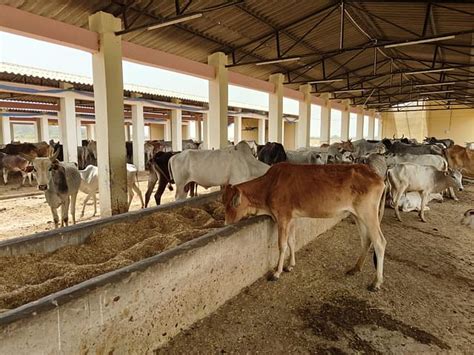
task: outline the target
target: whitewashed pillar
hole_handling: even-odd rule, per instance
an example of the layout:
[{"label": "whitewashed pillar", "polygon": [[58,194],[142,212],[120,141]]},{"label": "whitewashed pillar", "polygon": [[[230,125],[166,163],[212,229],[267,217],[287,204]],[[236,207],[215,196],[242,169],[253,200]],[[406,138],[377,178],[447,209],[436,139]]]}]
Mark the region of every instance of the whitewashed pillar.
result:
[{"label": "whitewashed pillar", "polygon": [[225,54],[221,52],[218,52],[208,56],[208,64],[214,67],[215,71],[215,78],[210,80],[209,81],[209,108],[208,119],[209,141],[208,143],[209,149],[218,149],[227,147],[228,143],[227,127],[228,125],[228,69],[225,67],[227,63],[227,58]]},{"label": "whitewashed pillar", "polygon": [[[172,108],[171,111],[171,121],[172,151],[182,151],[182,109]],[[176,104],[180,104],[180,100],[173,100],[172,102]]]},{"label": "whitewashed pillar", "polygon": [[258,144],[260,145],[264,145],[266,142],[265,136],[266,132],[265,133],[266,127],[266,119],[261,118],[259,119],[258,120]]},{"label": "whitewashed pillar", "polygon": [[48,116],[43,115],[37,119],[38,137],[38,141],[42,141],[49,142],[50,138],[49,137],[49,123]]},{"label": "whitewashed pillar", "polygon": [[304,148],[309,147],[310,143],[310,132],[311,110],[311,85],[307,84],[300,86],[299,90],[303,93],[304,97],[302,101],[299,101],[299,118],[297,123],[296,132],[296,148]]},{"label": "whitewashed pillar", "polygon": [[268,136],[270,142],[277,142],[283,144],[283,89],[284,75],[280,73],[270,75],[269,82],[274,83],[274,92],[269,94],[269,123],[268,130],[269,138]]},{"label": "whitewashed pillar", "polygon": [[364,113],[363,108],[362,106],[358,106],[357,116],[356,123],[356,140],[362,139],[363,138],[364,120]]},{"label": "whitewashed pillar", "polygon": [[7,116],[0,116],[0,143],[3,144],[7,144],[11,143],[12,139],[11,131],[10,126],[10,118]]},{"label": "whitewashed pillar", "polygon": [[343,103],[344,105],[344,109],[342,110],[341,119],[341,139],[346,142],[349,138],[349,134],[350,114],[350,101],[348,100],[344,100]]},{"label": "whitewashed pillar", "polygon": [[102,217],[128,212],[127,180],[126,169],[126,158],[124,122],[123,81],[121,36],[116,36],[115,32],[121,30],[121,20],[108,13],[99,12],[89,16],[89,26],[91,30],[99,33],[99,51],[92,56],[95,111],[98,136],[97,137],[97,147],[99,175],[99,192],[100,208]]},{"label": "whitewashed pillar", "polygon": [[203,113],[203,118],[202,122],[203,126],[203,142],[202,144],[204,149],[210,149],[209,134],[208,113]]},{"label": "whitewashed pillar", "polygon": [[321,133],[320,144],[330,144],[330,136],[331,114],[331,108],[330,104],[329,95],[325,94],[321,95],[321,97],[326,100],[325,101],[323,105],[321,107],[321,122],[320,131]]},{"label": "whitewashed pillar", "polygon": [[95,140],[95,124],[87,124],[87,139],[91,140]]},{"label": "whitewashed pillar", "polygon": [[375,116],[375,110],[369,110],[368,130],[368,139],[374,140]]},{"label": "whitewashed pillar", "polygon": [[172,140],[171,125],[171,118],[169,119],[167,119],[164,126],[164,140],[166,141],[170,141]]},{"label": "whitewashed pillar", "polygon": [[144,151],[144,145],[145,141],[144,136],[144,107],[142,102],[138,102],[131,106],[132,119],[133,131],[132,130],[133,138],[133,161],[135,166],[141,171],[145,170]]},{"label": "whitewashed pillar", "polygon": [[60,108],[59,115],[61,134],[63,149],[64,162],[73,162],[78,163],[77,148],[79,144],[77,135],[77,122],[75,108],[75,99],[72,93],[65,93],[65,96],[60,98]]},{"label": "whitewashed pillar", "polygon": [[234,144],[236,144],[242,140],[242,116],[238,115],[240,116],[234,116]]}]

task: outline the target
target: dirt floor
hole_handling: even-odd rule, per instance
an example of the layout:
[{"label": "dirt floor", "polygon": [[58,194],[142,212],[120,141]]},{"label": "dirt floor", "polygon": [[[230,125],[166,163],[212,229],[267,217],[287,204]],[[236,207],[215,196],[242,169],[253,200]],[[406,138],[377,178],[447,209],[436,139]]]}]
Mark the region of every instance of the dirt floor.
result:
[{"label": "dirt floor", "polygon": [[118,223],[95,230],[83,245],[67,246],[50,253],[38,253],[12,257],[0,257],[0,312],[5,310],[12,309],[50,294],[72,286],[101,274],[123,267],[152,256],[190,240],[196,238],[224,225],[224,210],[221,202],[213,201],[198,207],[184,207],[166,212],[157,212],[142,218],[138,221]]},{"label": "dirt floor", "polygon": [[465,192],[458,194],[460,201],[447,200],[442,203],[430,203],[431,210],[426,213],[429,223],[422,223],[415,212],[402,214],[403,223],[396,221],[393,209],[387,209],[382,224],[382,229],[388,242],[385,266],[385,281],[380,292],[371,293],[366,288],[374,276],[374,268],[371,261],[367,261],[361,273],[354,276],[346,276],[345,272],[355,263],[359,247],[359,239],[354,223],[347,219],[298,252],[296,269],[291,273],[285,273],[278,282],[270,282],[262,278],[207,318],[199,322],[173,339],[166,347],[156,351],[161,354],[260,353],[282,354],[295,353],[334,354],[355,353],[472,353],[474,349],[474,231],[458,224],[464,211],[474,207],[474,185],[468,185]]},{"label": "dirt floor", "polygon": [[[9,181],[7,185],[0,184],[0,217],[2,221],[0,224],[0,240],[28,235],[48,230],[54,229],[54,225],[51,211],[44,198],[44,193],[38,190],[35,182],[33,182],[33,187],[28,186],[28,181],[24,187],[19,187],[20,181],[20,176],[10,175]],[[86,207],[84,217],[80,218],[83,202],[86,196],[83,192],[79,192],[76,207],[76,219],[77,223],[98,219],[100,215],[100,205],[98,201],[98,214],[93,218],[93,205],[90,199]],[[139,176],[139,186],[144,197],[147,187],[147,172],[141,172]],[[175,192],[166,189],[161,201],[165,203],[174,201],[174,196]],[[136,194],[132,200],[131,211],[141,209],[141,202]],[[198,190],[198,194],[208,193],[217,189],[211,189],[207,190],[200,187]],[[149,206],[156,206],[153,196],[158,184],[156,184],[155,189],[150,200]],[[60,215],[60,208],[57,213]]]}]

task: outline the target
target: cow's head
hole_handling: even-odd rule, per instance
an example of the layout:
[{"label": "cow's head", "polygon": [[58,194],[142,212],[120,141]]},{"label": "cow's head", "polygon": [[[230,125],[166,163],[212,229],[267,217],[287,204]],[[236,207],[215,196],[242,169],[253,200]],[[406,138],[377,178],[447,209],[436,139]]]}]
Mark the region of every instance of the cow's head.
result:
[{"label": "cow's head", "polygon": [[239,222],[240,220],[248,215],[249,201],[245,195],[240,191],[238,187],[227,185],[224,190],[223,196],[222,197],[225,208],[225,224],[231,224]]},{"label": "cow's head", "polygon": [[463,191],[462,176],[461,172],[459,170],[455,169],[448,169],[448,171],[444,173],[451,180],[449,180],[451,187],[458,189],[460,190],[458,191]]},{"label": "cow's head", "polygon": [[57,164],[57,158],[60,151],[56,151],[51,157],[38,157],[31,160],[33,164],[33,171],[37,181],[38,185],[38,189],[45,192],[48,188],[48,184],[51,176],[51,172],[53,163]]}]

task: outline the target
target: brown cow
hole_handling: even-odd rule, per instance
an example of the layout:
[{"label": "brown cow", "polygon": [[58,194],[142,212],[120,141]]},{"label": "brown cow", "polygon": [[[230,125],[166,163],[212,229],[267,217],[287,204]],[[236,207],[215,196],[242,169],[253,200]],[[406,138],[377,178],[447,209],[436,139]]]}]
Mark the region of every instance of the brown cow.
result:
[{"label": "brown cow", "polygon": [[283,270],[284,257],[288,245],[290,252],[290,265],[285,271],[291,271],[295,264],[295,252],[294,219],[298,217],[327,218],[342,216],[350,212],[354,217],[359,230],[362,244],[362,251],[355,266],[347,274],[353,274],[360,271],[370,247],[372,243],[375,249],[374,260],[376,264],[376,277],[369,289],[375,291],[379,289],[383,281],[383,264],[386,241],[380,228],[379,206],[383,201],[385,185],[383,179],[365,165],[296,165],[285,163],[281,163],[271,167],[266,174],[253,180],[232,186],[227,186],[223,195],[226,212],[225,217],[226,223],[233,223],[237,222],[247,215],[258,214],[270,215],[278,225],[278,237],[280,254],[277,269],[271,280],[277,280]]},{"label": "brown cow", "polygon": [[457,145],[452,146],[452,147],[445,149],[444,153],[447,160],[448,164],[451,169],[457,169],[461,172],[463,176],[470,179],[474,179],[474,151],[464,147]]},{"label": "brown cow", "polygon": [[11,143],[6,145],[1,151],[2,152],[9,155],[16,155],[25,154],[32,157],[48,157],[53,154],[53,150],[51,146],[46,142],[41,142],[37,143]]}]

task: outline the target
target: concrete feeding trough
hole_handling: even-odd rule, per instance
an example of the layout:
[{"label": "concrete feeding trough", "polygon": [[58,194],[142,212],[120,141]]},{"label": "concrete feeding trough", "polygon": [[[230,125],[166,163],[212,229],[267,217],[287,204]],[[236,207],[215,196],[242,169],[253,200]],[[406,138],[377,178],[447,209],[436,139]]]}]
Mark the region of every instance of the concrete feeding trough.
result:
[{"label": "concrete feeding trough", "polygon": [[[103,274],[0,314],[0,354],[28,354],[35,350],[45,354],[68,353],[149,353],[163,345],[172,337],[198,320],[204,318],[274,267],[278,257],[277,230],[270,218],[262,216],[245,220],[237,224],[220,228],[161,253],[107,273]],[[188,200],[72,226],[63,229],[0,242],[0,256],[23,255],[29,253],[51,252],[65,246],[82,244],[97,229],[126,221],[137,221],[151,213],[169,211],[185,206],[196,206],[215,200],[219,194],[215,193]],[[339,222],[340,218],[326,219],[310,219],[302,218],[296,222],[297,250]]]}]

